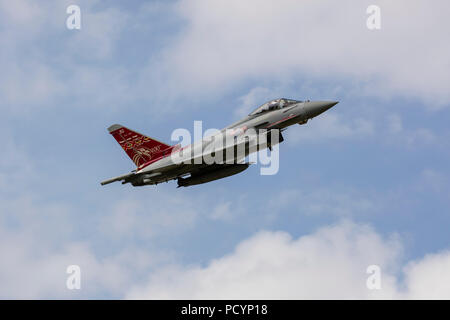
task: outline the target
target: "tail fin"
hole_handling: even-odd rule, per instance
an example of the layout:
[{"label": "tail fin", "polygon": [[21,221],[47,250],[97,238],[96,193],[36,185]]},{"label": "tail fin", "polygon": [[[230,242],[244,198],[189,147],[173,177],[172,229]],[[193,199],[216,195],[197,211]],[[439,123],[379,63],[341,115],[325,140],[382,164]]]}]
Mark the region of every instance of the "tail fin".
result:
[{"label": "tail fin", "polygon": [[114,124],[107,129],[125,151],[130,158],[136,165],[138,168],[152,160],[162,156],[165,152],[170,150],[171,146],[131,130],[119,124]]}]

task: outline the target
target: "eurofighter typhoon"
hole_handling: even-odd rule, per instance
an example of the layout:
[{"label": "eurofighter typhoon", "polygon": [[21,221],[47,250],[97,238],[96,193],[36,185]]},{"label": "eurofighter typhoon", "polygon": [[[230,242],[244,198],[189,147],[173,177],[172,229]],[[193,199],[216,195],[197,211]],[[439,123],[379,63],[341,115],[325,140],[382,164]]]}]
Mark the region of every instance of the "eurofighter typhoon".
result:
[{"label": "eurofighter typhoon", "polygon": [[251,154],[267,148],[271,150],[273,146],[283,141],[282,131],[294,124],[302,124],[326,111],[338,103],[337,101],[301,101],[282,98],[269,101],[260,106],[244,118],[211,135],[184,147],[179,144],[172,146],[129,129],[119,124],[114,124],[108,128],[109,133],[113,136],[137,167],[136,169],[129,173],[103,181],[100,185],[105,185],[113,182],[120,181],[124,184],[129,183],[134,186],[155,185],[159,183],[177,179],[178,187],[185,187],[204,183],[223,178],[239,173],[248,168],[251,163],[244,160]]}]

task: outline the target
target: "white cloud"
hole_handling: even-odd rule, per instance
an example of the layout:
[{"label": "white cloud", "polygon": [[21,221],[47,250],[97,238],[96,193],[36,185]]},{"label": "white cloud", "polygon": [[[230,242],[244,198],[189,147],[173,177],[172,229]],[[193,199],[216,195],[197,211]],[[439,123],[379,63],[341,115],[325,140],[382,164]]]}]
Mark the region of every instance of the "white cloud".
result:
[{"label": "white cloud", "polygon": [[[431,298],[446,299],[450,298],[450,253],[446,252],[428,256],[421,260],[409,263],[404,270],[405,281],[403,290],[398,279],[402,252],[402,246],[397,236],[386,238],[378,234],[371,227],[345,222],[338,225],[322,228],[311,234],[295,239],[285,232],[261,232],[241,242],[232,253],[211,261],[207,266],[176,266],[166,267],[151,275],[146,285],[136,286],[127,294],[127,298],[150,299],[366,299]],[[378,265],[381,269],[381,290],[369,290],[365,284],[368,278],[367,269],[371,265]]]},{"label": "white cloud", "polygon": [[[438,142],[438,138],[433,131],[428,128],[405,128],[403,121],[400,115],[396,114],[392,114],[387,117],[387,139],[383,139],[388,143],[393,143],[400,144],[407,147],[415,147],[419,145],[429,145]],[[441,140],[440,142],[445,141]]]},{"label": "white cloud", "polygon": [[180,195],[174,196],[159,189],[158,195],[155,193],[144,198],[137,196],[132,196],[115,202],[111,205],[111,209],[102,216],[100,224],[100,229],[105,235],[109,235],[116,240],[124,238],[137,237],[141,239],[147,239],[166,234],[174,235],[175,233],[192,229],[196,222],[200,214],[204,210],[203,206],[199,206],[195,200]]},{"label": "white cloud", "polygon": [[427,255],[421,260],[410,263],[405,269],[407,289],[408,289],[404,296],[411,299],[450,299],[450,251],[444,251],[440,253]]},{"label": "white cloud", "polygon": [[409,128],[404,125],[401,117],[397,114],[393,114],[383,118],[375,117],[369,119],[361,117],[347,117],[338,113],[329,112],[321,115],[317,118],[311,120],[306,124],[291,132],[287,143],[291,144],[306,143],[326,142],[344,139],[366,139],[371,138],[378,139],[384,144],[394,144],[409,148],[413,147],[443,143],[447,140],[439,138],[430,128],[421,127]]},{"label": "white cloud", "polygon": [[226,201],[228,202],[221,203],[214,207],[209,217],[213,220],[221,220],[226,221],[231,219],[232,217],[231,213],[233,212],[229,209],[231,209],[232,203],[231,201]]},{"label": "white cloud", "polygon": [[256,87],[251,89],[248,93],[243,96],[239,98],[241,105],[235,110],[235,114],[240,118],[247,116],[251,111],[264,102],[276,97],[275,91],[268,88],[262,87]]},{"label": "white cloud", "polygon": [[395,134],[401,132],[403,129],[403,123],[401,117],[397,114],[392,114],[388,116],[388,127],[390,132]]},{"label": "white cloud", "polygon": [[[0,199],[0,209],[2,213],[0,223],[0,252],[2,259],[0,266],[0,298],[33,298],[70,297],[71,292],[65,287],[67,265],[76,264],[81,266],[90,284],[86,289],[86,293],[92,294],[98,290],[100,283],[110,289],[117,284],[125,273],[113,272],[110,265],[104,265],[95,258],[87,244],[77,241],[69,241],[73,233],[73,226],[70,222],[68,209],[65,205],[48,204],[40,205],[38,201],[23,196],[16,199]],[[112,266],[113,270],[118,266]]]},{"label": "white cloud", "polygon": [[[98,225],[87,227],[88,222],[77,222],[79,215],[71,207],[64,204],[54,203],[46,203],[37,197],[24,195],[12,197],[5,199],[3,194],[0,198],[0,253],[2,260],[0,267],[0,298],[24,298],[28,299],[45,298],[67,298],[120,297],[127,288],[148,273],[154,266],[172,259],[170,250],[159,251],[134,245],[130,242],[122,243],[111,250],[94,250],[99,243],[94,241],[92,236],[88,238],[84,238],[83,234],[88,231],[79,228],[92,230],[97,233]],[[68,276],[65,269],[70,265],[79,265],[81,269],[81,281],[82,289],[71,291],[66,288],[66,280]]]},{"label": "white cloud", "polygon": [[3,148],[2,155],[0,158],[0,192],[5,192],[5,193],[24,189],[24,185],[28,182],[32,176],[34,168],[29,156],[24,150],[23,146],[19,145],[10,130],[5,127],[0,127],[0,136],[2,136],[3,143],[2,148]]},{"label": "white cloud", "polygon": [[122,242],[126,239],[134,238],[143,241],[165,236],[170,237],[191,232],[206,218],[212,221],[231,222],[236,220],[247,212],[248,206],[245,195],[235,195],[232,202],[226,197],[216,195],[212,197],[209,193],[186,193],[172,190],[168,191],[163,189],[153,190],[158,192],[148,193],[148,189],[140,189],[144,192],[134,189],[131,194],[109,204],[108,209],[103,213],[99,222],[99,230],[112,241]]},{"label": "white cloud", "polygon": [[[135,236],[141,241],[169,232],[172,237],[180,228],[185,229],[192,222],[189,211],[194,209],[188,204],[188,210],[170,210],[174,207],[186,206],[187,199],[177,198],[173,201],[163,193],[158,193],[158,200],[150,198],[146,201],[122,200],[113,205],[113,212],[104,212],[105,220],[113,220],[110,224],[97,225],[94,230],[106,228],[113,234],[110,240],[118,240],[122,245],[114,247],[113,253],[106,249],[99,255],[87,242],[73,239],[80,225],[75,223],[73,210],[62,204],[41,204],[36,199],[23,197],[2,202],[0,226],[0,251],[3,262],[0,266],[0,298],[35,298],[116,297],[161,299],[172,298],[266,298],[270,299],[317,298],[442,298],[449,297],[448,283],[450,254],[445,252],[428,256],[424,259],[408,263],[404,269],[404,282],[398,281],[402,263],[402,244],[397,235],[386,237],[379,234],[370,227],[348,221],[324,228],[296,239],[285,232],[262,231],[241,242],[233,252],[210,262],[205,266],[184,266],[174,263],[174,255],[166,250],[149,250],[143,247],[129,244],[124,237]],[[338,196],[325,198],[332,206],[312,207],[313,213],[322,213],[335,207],[336,213],[346,215],[348,210],[360,210],[367,207],[367,203],[358,202],[348,206],[351,199]],[[78,264],[82,270],[82,291],[68,291],[65,286],[67,265]],[[378,264],[382,271],[382,291],[366,289],[367,265]],[[210,214],[201,207],[201,214],[212,219],[228,220],[233,207],[229,202],[212,207]],[[148,204],[156,204],[156,208],[149,209]],[[202,202],[198,199],[191,204]]]},{"label": "white cloud", "polygon": [[[94,248],[100,244],[94,240],[95,236],[84,236],[91,230],[93,234],[97,234],[101,225],[96,219],[88,220],[84,215],[80,220],[80,208],[61,200],[49,200],[29,184],[33,181],[42,181],[32,156],[25,152],[8,131],[3,128],[0,132],[5,141],[3,154],[0,160],[0,254],[1,258],[0,269],[0,298],[57,298],[120,297],[129,285],[147,273],[154,265],[171,259],[170,250],[161,252],[137,246],[129,242],[122,243],[111,251]],[[73,264],[80,265],[82,274],[82,291],[71,291],[66,288],[66,267]],[[138,224],[134,224],[131,233],[140,230]],[[160,224],[152,227],[169,228],[173,226]],[[177,218],[181,224],[186,222],[181,215]],[[123,219],[117,223],[126,224]],[[93,220],[98,224],[91,225]],[[120,208],[116,202],[115,207]]]},{"label": "white cloud", "polygon": [[163,55],[163,68],[169,77],[169,83],[175,83],[186,92],[208,92],[229,87],[246,78],[281,79],[300,74],[304,77],[349,79],[357,79],[365,85],[361,93],[384,97],[398,94],[420,98],[433,108],[449,103],[450,99],[447,85],[450,81],[449,66],[450,44],[445,40],[448,24],[445,14],[449,8],[448,1],[438,1],[431,6],[425,1],[416,1],[414,5],[406,1],[379,1],[382,17],[382,30],[372,32],[366,28],[366,9],[370,2],[362,1],[323,1],[319,2],[301,1],[217,1],[197,0],[193,1],[181,1],[176,5],[177,11],[186,22],[176,41]]},{"label": "white cloud", "polygon": [[[106,63],[112,56],[121,35],[121,31],[128,19],[127,14],[113,8],[96,9],[97,1],[84,1],[80,3],[82,19],[82,30],[67,30],[65,23],[67,16],[66,9],[71,1],[50,1],[37,4],[32,1],[23,0],[12,2],[0,0],[0,7],[6,9],[0,11],[0,19],[5,22],[5,27],[0,32],[0,62],[2,72],[0,76],[1,109],[13,112],[31,111],[35,108],[49,107],[58,101],[58,107],[64,107],[73,99],[77,106],[90,106],[101,104],[109,106],[108,102],[129,101],[129,83],[124,79],[128,72],[116,64],[112,66]],[[95,67],[88,63],[96,62]]]},{"label": "white cloud", "polygon": [[[16,2],[0,1],[1,10],[0,17],[6,26],[0,37],[2,68],[0,87],[2,108],[16,109],[50,105],[58,99],[74,100],[80,105],[131,105],[129,101],[153,101],[149,105],[172,105],[172,108],[154,108],[160,112],[175,112],[180,106],[176,99],[189,97],[197,101],[235,88],[245,80],[270,81],[278,85],[289,83],[301,76],[301,86],[308,86],[310,81],[323,84],[323,79],[336,79],[343,84],[332,90],[327,90],[327,99],[337,94],[341,97],[348,91],[385,98],[396,94],[421,98],[431,108],[448,104],[450,100],[447,88],[450,46],[445,40],[447,20],[444,13],[448,4],[445,0],[431,6],[423,0],[412,5],[405,1],[383,1],[378,4],[382,9],[382,30],[368,31],[365,24],[367,3],[348,0],[343,2],[325,1],[314,3],[306,1],[217,1],[213,3],[204,0],[182,1],[171,4],[142,4],[142,11],[156,17],[164,16],[178,26],[165,33],[158,27],[161,23],[146,20],[145,15],[104,7],[96,1],[81,1],[82,30],[70,31],[65,28],[66,8],[70,1],[53,1],[37,5],[30,1],[21,0]],[[164,38],[164,45],[152,48],[141,66],[129,67],[130,61],[120,61],[121,43],[132,33],[139,41],[141,28],[147,32],[149,27],[154,38]],[[255,106],[250,96],[243,100],[237,115],[242,115]],[[266,96],[264,85],[257,84],[259,92],[252,92],[253,97]]]},{"label": "white cloud", "polygon": [[426,192],[430,193],[431,192],[435,194],[441,195],[442,199],[449,200],[450,198],[449,177],[445,173],[435,169],[431,168],[425,168],[418,177],[415,189],[422,194]]},{"label": "white cloud", "polygon": [[[35,169],[34,158],[28,155],[4,128],[0,132],[5,139],[4,152],[0,160],[0,255],[2,259],[0,266],[0,298],[72,298],[121,297],[131,285],[138,283],[144,277],[157,265],[164,264],[174,259],[171,247],[161,250],[153,248],[152,241],[165,236],[172,237],[188,231],[192,231],[200,216],[215,219],[227,219],[233,216],[226,212],[230,207],[225,203],[203,196],[192,198],[183,195],[173,196],[173,190],[169,193],[160,190],[156,193],[148,194],[149,189],[145,190],[145,198],[137,189],[132,191],[134,195],[118,199],[111,203],[111,199],[96,209],[79,205],[80,198],[74,203],[68,203],[64,200],[47,199],[44,194],[29,186],[30,181],[43,180]],[[80,265],[82,273],[82,291],[70,291],[65,287],[67,276],[66,271],[67,265]]]},{"label": "white cloud", "polygon": [[36,3],[31,1],[22,0],[18,0],[13,2],[2,0],[0,4],[3,19],[7,22],[7,26],[15,25],[21,27],[27,27],[31,25],[35,27],[42,27],[42,22],[43,11],[42,5]]},{"label": "white cloud", "polygon": [[[378,200],[372,195],[363,195],[355,190],[350,189],[344,190],[346,188],[340,187],[334,187],[330,188],[316,188],[294,189],[285,189],[276,194],[276,196],[268,201],[267,206],[268,218],[271,219],[283,214],[285,210],[289,209],[299,214],[308,215],[332,215],[341,218],[351,218],[356,214],[360,217],[375,212],[379,209]],[[296,209],[291,208],[299,203],[302,205]]]},{"label": "white cloud", "polygon": [[[212,261],[205,267],[194,267],[165,269],[151,276],[148,285],[141,287],[137,287],[129,293],[128,298],[173,299],[293,299],[328,298],[358,298],[381,297],[390,298],[394,295],[395,279],[387,271],[395,268],[401,247],[396,239],[384,240],[369,227],[355,225],[351,223],[345,223],[338,226],[324,228],[312,234],[295,239],[285,232],[261,232],[239,244],[233,253]],[[383,290],[378,292],[369,291],[366,286],[366,268],[373,264],[379,264],[383,270]]]},{"label": "white cloud", "polygon": [[343,119],[340,115],[333,113],[325,113],[316,118],[311,120],[306,124],[301,126],[301,129],[297,128],[290,137],[288,143],[306,143],[347,138],[356,139],[366,138],[373,135],[374,131],[374,123],[362,118],[350,119]]}]

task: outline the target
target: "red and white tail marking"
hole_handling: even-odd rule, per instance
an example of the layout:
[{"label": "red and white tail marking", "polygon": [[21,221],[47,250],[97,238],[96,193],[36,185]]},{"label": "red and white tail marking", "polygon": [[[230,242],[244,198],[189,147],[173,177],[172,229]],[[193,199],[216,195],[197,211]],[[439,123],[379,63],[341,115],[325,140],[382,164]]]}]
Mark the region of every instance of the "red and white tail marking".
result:
[{"label": "red and white tail marking", "polygon": [[145,164],[164,155],[170,151],[172,147],[159,141],[138,133],[118,124],[114,124],[107,129],[125,151],[130,158],[135,164],[139,168]]}]

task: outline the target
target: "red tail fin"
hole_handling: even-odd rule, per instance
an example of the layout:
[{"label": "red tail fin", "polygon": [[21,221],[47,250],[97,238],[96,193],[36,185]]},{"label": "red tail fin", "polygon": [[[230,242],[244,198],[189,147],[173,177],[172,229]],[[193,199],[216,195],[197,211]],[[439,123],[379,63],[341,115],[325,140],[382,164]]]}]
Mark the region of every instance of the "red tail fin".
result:
[{"label": "red tail fin", "polygon": [[114,124],[107,129],[110,133],[117,141],[125,151],[130,158],[136,165],[138,168],[154,159],[155,159],[161,156],[166,152],[170,150],[171,146],[168,145],[146,136],[131,130],[119,124]]}]

